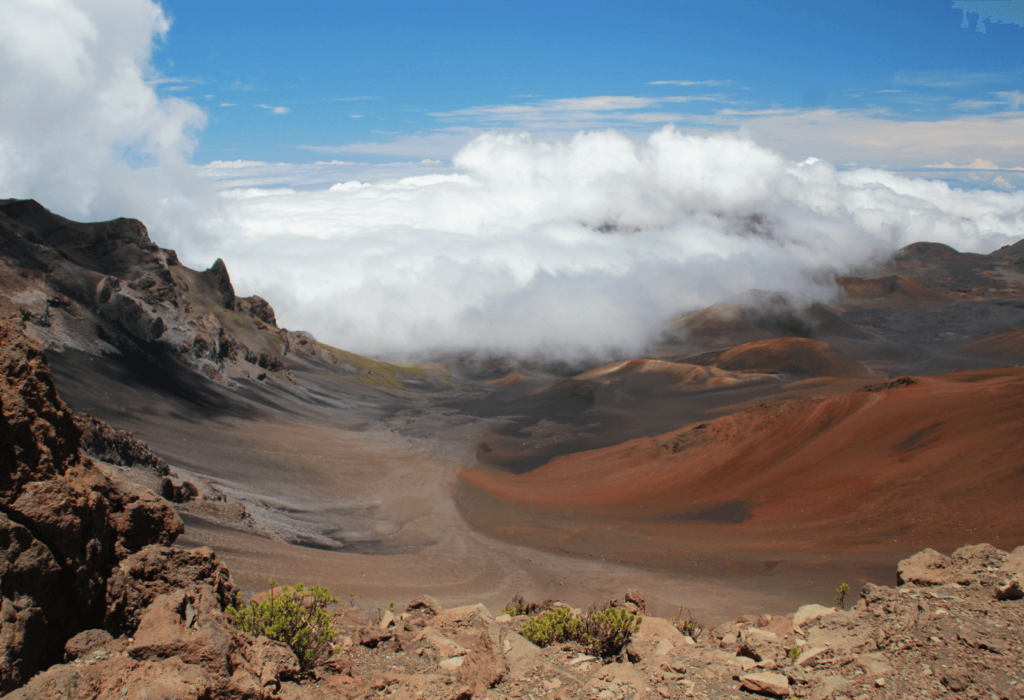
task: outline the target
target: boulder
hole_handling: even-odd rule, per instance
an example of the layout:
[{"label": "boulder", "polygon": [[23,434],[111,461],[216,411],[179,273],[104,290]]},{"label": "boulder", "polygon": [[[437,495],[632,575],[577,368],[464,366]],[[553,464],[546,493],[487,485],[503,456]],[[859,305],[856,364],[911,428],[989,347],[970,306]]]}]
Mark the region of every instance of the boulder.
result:
[{"label": "boulder", "polygon": [[505,665],[490,634],[486,631],[481,633],[479,641],[458,668],[457,677],[458,682],[467,686],[471,689],[475,697],[482,695],[484,691],[497,685],[503,679],[506,672]]},{"label": "boulder", "polygon": [[683,634],[670,622],[662,618],[646,617],[626,647],[626,653],[631,660],[636,662],[654,655],[660,643],[667,640],[673,649],[678,650],[683,648],[686,644]]},{"label": "boulder", "polygon": [[68,641],[65,646],[65,662],[71,662],[96,650],[116,646],[110,634],[103,630],[97,629],[92,629],[81,632]]},{"label": "boulder", "polygon": [[741,676],[740,681],[740,687],[751,692],[773,696],[784,697],[789,695],[789,679],[784,675],[773,673],[757,673]]},{"label": "boulder", "polygon": [[802,606],[793,614],[792,621],[792,626],[801,627],[809,622],[831,614],[836,612],[835,608],[831,608],[816,604]]},{"label": "boulder", "polygon": [[438,614],[442,609],[440,604],[434,597],[427,595],[421,595],[411,601],[407,606],[406,611],[421,610],[425,610],[432,614]]},{"label": "boulder", "polygon": [[115,634],[130,633],[137,627],[144,611],[157,597],[202,584],[210,589],[221,609],[235,602],[239,590],[231,581],[229,571],[217,558],[212,549],[201,547],[190,550],[152,545],[123,560],[112,572],[106,586],[106,603],[105,628]]},{"label": "boulder", "polygon": [[917,553],[910,557],[899,562],[897,568],[897,586],[909,584],[921,586],[935,586],[951,582],[953,578],[950,569],[953,563],[952,559],[932,549],[928,548]]}]

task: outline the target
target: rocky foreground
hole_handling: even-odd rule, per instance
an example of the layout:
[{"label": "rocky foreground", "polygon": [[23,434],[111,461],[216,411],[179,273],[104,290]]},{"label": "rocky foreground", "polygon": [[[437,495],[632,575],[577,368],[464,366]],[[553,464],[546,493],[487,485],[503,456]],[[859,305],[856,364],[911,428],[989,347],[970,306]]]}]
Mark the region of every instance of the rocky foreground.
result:
[{"label": "rocky foreground", "polygon": [[[639,632],[617,657],[598,660],[571,644],[537,647],[520,634],[527,617],[496,616],[481,605],[445,610],[428,596],[416,600],[401,613],[339,606],[333,613],[340,644],[330,660],[304,673],[288,646],[234,629],[224,611],[238,591],[210,548],[187,550],[172,546],[184,526],[169,504],[184,485],[160,496],[119,479],[117,470],[83,455],[83,447],[113,462],[123,458],[145,461],[157,475],[164,467],[152,454],[82,417],[75,417],[57,395],[45,354],[24,332],[25,317],[11,307],[0,307],[0,691],[12,698],[401,698],[724,698],[749,693],[771,696],[825,698],[1024,697],[1024,547],[1007,553],[985,544],[961,548],[948,558],[929,549],[899,564],[897,588],[868,585],[850,611],[808,605],[785,617],[752,615],[687,638],[670,620],[644,616]],[[632,591],[621,604],[643,614],[643,596]]]}]

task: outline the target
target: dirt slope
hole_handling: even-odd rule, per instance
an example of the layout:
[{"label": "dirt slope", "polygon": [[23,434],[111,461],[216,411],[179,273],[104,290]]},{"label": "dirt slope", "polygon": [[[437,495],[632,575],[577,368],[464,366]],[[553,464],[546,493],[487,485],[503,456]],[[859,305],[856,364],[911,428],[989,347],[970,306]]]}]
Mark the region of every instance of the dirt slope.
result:
[{"label": "dirt slope", "polygon": [[742,522],[719,523],[714,526],[733,530],[741,547],[744,535],[786,546],[825,549],[841,541],[884,549],[888,540],[925,538],[939,546],[958,546],[966,538],[1024,537],[1019,507],[1024,491],[1024,369],[973,371],[913,380],[914,384],[819,399],[799,399],[757,408],[662,435],[559,458],[530,473],[514,476],[494,471],[467,470],[461,478],[501,498],[534,507],[593,513],[641,513],[651,522],[715,520],[701,515],[728,506]]},{"label": "dirt slope", "polygon": [[714,357],[714,364],[719,368],[730,371],[753,371],[765,373],[784,373],[803,379],[815,377],[866,378],[871,376],[871,372],[857,362],[852,361],[828,343],[804,338],[785,338],[752,342],[732,348]]},{"label": "dirt slope", "polygon": [[993,359],[1010,363],[1018,364],[1024,361],[1024,328],[1012,328],[1004,332],[958,347],[959,351],[965,354]]}]

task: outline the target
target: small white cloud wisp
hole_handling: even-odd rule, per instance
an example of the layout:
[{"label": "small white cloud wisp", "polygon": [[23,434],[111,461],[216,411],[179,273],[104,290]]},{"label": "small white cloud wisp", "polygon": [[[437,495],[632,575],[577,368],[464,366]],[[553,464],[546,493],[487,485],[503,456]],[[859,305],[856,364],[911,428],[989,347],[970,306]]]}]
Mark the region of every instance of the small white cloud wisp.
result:
[{"label": "small white cloud wisp", "polygon": [[736,135],[693,136],[667,126],[643,140],[613,131],[581,133],[569,141],[542,142],[526,134],[484,134],[459,151],[449,172],[373,182],[348,181],[316,191],[249,187],[223,191],[230,218],[220,225],[234,233],[221,249],[239,288],[271,299],[284,325],[308,329],[325,341],[364,353],[411,356],[442,350],[567,357],[639,353],[674,315],[753,289],[783,292],[801,300],[828,298],[833,292],[828,272],[848,270],[914,241],[940,241],[964,251],[987,252],[1024,236],[1024,192],[959,191],[941,182],[909,178],[879,170],[838,171],[825,161],[793,162]]}]

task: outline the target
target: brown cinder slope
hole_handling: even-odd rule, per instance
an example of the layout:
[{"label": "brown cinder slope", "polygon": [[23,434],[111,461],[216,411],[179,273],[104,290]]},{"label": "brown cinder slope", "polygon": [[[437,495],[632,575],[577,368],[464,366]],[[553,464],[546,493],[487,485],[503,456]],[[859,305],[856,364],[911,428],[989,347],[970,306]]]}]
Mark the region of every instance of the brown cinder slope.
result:
[{"label": "brown cinder slope", "polygon": [[[651,522],[690,528],[710,527],[733,534],[732,546],[748,549],[770,541],[773,546],[824,550],[857,546],[879,550],[921,542],[951,548],[977,538],[1020,540],[1024,534],[1019,505],[1024,497],[1024,370],[1011,368],[963,372],[913,380],[917,383],[818,399],[800,399],[764,406],[663,435],[558,458],[532,472],[516,476],[491,470],[466,470],[461,477],[499,497],[535,507],[642,517]],[[744,522],[704,525],[688,517],[725,504],[742,504],[750,513]]]},{"label": "brown cinder slope", "polygon": [[752,342],[728,350],[720,354],[714,362],[721,369],[732,371],[778,372],[788,374],[802,379],[815,377],[868,378],[872,373],[862,365],[848,358],[828,343],[804,338],[793,337]]}]

